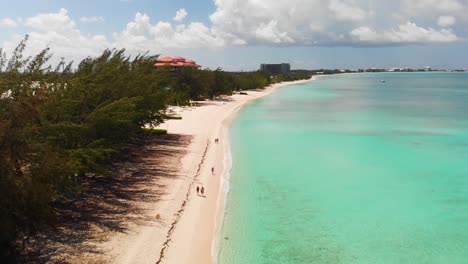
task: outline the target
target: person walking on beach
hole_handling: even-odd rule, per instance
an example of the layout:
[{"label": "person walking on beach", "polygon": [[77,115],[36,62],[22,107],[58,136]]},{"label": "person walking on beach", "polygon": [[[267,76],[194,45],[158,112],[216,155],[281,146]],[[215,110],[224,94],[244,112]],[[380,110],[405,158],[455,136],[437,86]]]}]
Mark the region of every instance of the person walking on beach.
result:
[{"label": "person walking on beach", "polygon": [[202,185],[201,190],[201,196],[204,197],[205,196],[204,193],[204,188]]},{"label": "person walking on beach", "polygon": [[196,187],[197,195],[199,196],[200,187],[198,186]]},{"label": "person walking on beach", "polygon": [[212,167],[211,169],[213,176],[214,174],[214,167]]}]

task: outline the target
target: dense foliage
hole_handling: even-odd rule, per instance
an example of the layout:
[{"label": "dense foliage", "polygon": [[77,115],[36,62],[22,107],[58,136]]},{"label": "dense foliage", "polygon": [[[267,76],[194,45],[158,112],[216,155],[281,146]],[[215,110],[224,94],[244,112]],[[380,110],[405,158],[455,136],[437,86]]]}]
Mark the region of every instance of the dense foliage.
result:
[{"label": "dense foliage", "polygon": [[282,74],[275,76],[274,75],[271,79],[272,84],[273,83],[287,82],[305,79],[309,79],[311,76],[311,74],[309,73],[289,73],[287,74]]},{"label": "dense foliage", "polygon": [[157,56],[140,55],[132,59],[124,54],[124,50],[105,50],[100,57],[83,59],[75,68],[63,61],[54,68],[46,66],[52,54],[46,49],[33,58],[24,58],[23,53],[28,38],[24,39],[8,59],[0,48],[0,256],[11,255],[19,238],[30,235],[43,226],[54,224],[53,203],[65,195],[74,192],[80,184],[80,178],[90,174],[104,174],[108,172],[110,159],[126,145],[139,139],[147,130],[144,125],[157,125],[167,118],[165,111],[168,104],[186,104],[193,100],[200,100],[230,94],[235,90],[263,88],[271,83],[270,76],[258,72],[244,73],[228,73],[218,69],[213,71],[188,68],[177,71],[153,68]]}]

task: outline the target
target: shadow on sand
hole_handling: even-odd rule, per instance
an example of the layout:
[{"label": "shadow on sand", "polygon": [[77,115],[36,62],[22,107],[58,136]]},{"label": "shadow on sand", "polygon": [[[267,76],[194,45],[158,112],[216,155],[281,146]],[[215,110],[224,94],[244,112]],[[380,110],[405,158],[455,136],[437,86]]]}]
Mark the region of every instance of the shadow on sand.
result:
[{"label": "shadow on sand", "polygon": [[169,134],[149,137],[141,145],[130,148],[116,161],[112,174],[108,176],[100,176],[86,177],[82,183],[83,192],[60,203],[55,204],[57,215],[57,224],[53,230],[45,230],[30,239],[21,257],[21,263],[101,263],[107,261],[100,258],[101,253],[95,245],[108,240],[113,232],[128,232],[128,224],[149,225],[165,225],[159,217],[151,216],[140,203],[153,203],[161,200],[166,188],[161,179],[168,178],[173,179],[181,176],[178,171],[180,160],[185,153],[187,147],[191,140],[190,136],[173,135]]}]

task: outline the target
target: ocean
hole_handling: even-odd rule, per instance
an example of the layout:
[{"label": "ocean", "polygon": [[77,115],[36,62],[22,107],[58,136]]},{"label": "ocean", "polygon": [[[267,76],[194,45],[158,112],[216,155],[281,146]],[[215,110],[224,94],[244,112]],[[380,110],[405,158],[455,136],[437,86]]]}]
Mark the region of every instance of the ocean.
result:
[{"label": "ocean", "polygon": [[468,263],[468,73],[379,73],[324,76],[315,81],[281,88],[271,95],[257,100],[242,109],[230,128],[231,149],[233,162],[218,255],[218,264],[295,263]]}]

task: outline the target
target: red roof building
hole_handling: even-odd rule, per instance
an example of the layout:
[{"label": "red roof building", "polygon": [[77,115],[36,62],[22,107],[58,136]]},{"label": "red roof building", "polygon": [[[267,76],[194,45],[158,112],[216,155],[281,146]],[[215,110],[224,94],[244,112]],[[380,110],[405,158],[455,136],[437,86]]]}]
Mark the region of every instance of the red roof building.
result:
[{"label": "red roof building", "polygon": [[169,57],[165,57],[158,59],[154,66],[157,67],[163,67],[167,66],[171,67],[175,69],[183,67],[193,67],[197,68],[201,67],[200,65],[196,64],[196,62],[192,60],[188,60],[182,57],[179,56],[174,58]]},{"label": "red roof building", "polygon": [[159,62],[172,62],[173,60],[173,58],[169,57],[164,57],[157,60]]}]

